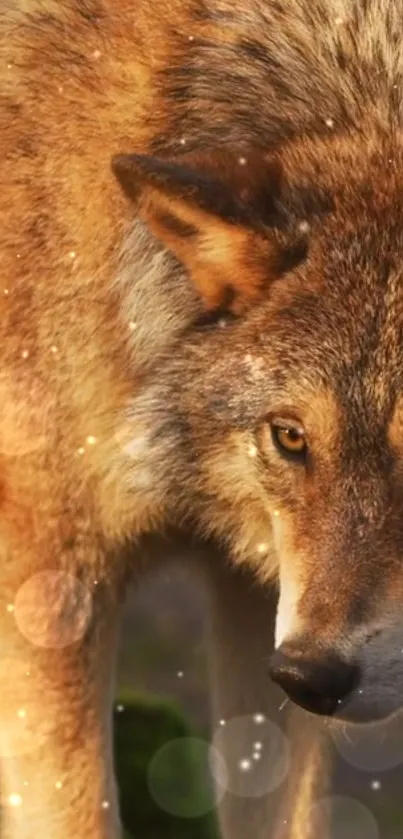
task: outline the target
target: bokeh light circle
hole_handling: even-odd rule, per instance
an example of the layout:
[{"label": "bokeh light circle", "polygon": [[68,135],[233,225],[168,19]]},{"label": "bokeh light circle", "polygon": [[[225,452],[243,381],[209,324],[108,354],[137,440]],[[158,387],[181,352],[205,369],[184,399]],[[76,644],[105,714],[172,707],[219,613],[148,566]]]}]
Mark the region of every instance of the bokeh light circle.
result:
[{"label": "bokeh light circle", "polygon": [[45,648],[54,649],[70,646],[83,638],[92,616],[92,595],[88,588],[73,575],[65,572],[53,570],[37,573],[28,579],[18,590],[14,604],[14,616],[20,632],[32,645]]},{"label": "bokeh light circle", "polygon": [[[311,824],[315,825],[317,831],[325,831],[326,839],[381,839],[377,823],[372,813],[358,800],[344,796],[328,796],[318,800],[311,809],[309,818]],[[318,832],[318,836],[323,834]]]},{"label": "bokeh light circle", "polygon": [[330,729],[335,746],[342,758],[354,768],[371,773],[385,771],[395,768],[403,763],[402,716],[392,718],[370,725],[362,725],[342,724],[332,725]]},{"label": "bokeh light circle", "polygon": [[224,789],[216,786],[214,782],[212,767],[214,766],[220,778],[225,782],[226,774],[225,766],[220,756],[212,746],[202,739],[190,737],[181,737],[167,743],[154,754],[148,769],[148,786],[155,803],[164,811],[173,816],[190,819],[203,816],[214,810],[224,793]]}]

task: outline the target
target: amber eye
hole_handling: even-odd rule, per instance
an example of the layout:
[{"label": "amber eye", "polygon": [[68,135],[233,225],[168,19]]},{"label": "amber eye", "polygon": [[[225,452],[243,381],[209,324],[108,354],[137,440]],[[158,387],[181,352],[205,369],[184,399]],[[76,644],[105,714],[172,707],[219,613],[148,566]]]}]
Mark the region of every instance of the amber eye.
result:
[{"label": "amber eye", "polygon": [[307,448],[306,440],[304,430],[296,424],[294,425],[289,422],[274,419],[271,423],[271,430],[273,442],[281,455],[300,461],[305,459]]}]

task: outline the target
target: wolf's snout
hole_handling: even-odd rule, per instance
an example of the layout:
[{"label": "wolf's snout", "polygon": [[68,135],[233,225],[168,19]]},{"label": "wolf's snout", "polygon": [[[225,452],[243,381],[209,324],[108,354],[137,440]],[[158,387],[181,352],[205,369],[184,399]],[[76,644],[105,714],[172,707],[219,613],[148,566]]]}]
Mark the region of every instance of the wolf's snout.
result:
[{"label": "wolf's snout", "polygon": [[271,658],[270,671],[271,678],[280,685],[290,698],[294,702],[310,712],[322,715],[333,715],[337,710],[340,704],[347,698],[359,681],[360,673],[357,665],[345,661],[333,653],[324,654],[322,650],[318,652],[308,652],[282,645]]}]

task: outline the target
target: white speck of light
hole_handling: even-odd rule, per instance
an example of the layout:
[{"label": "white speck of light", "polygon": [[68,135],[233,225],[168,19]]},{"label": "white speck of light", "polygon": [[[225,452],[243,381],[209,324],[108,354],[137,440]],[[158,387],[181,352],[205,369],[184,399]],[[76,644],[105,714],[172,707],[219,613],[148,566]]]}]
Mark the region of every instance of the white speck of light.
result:
[{"label": "white speck of light", "polygon": [[344,23],[344,19],[340,16],[335,18],[335,24],[338,26],[343,24]]},{"label": "white speck of light", "polygon": [[249,456],[253,458],[257,456],[258,452],[256,445],[250,443],[248,451]]},{"label": "white speck of light", "polygon": [[78,454],[83,455],[85,452],[85,448],[83,447],[79,447],[78,450]]},{"label": "white speck of light", "polygon": [[190,42],[194,41],[194,36],[192,35],[191,34],[188,38],[188,39]]},{"label": "white speck of light", "polygon": [[221,719],[219,722],[220,726],[224,727],[226,725],[226,721],[225,719]]},{"label": "white speck of light", "polygon": [[21,806],[22,802],[22,797],[18,794],[11,794],[8,799],[9,805],[13,807],[17,807]]},{"label": "white speck of light", "polygon": [[19,709],[17,712],[17,716],[21,719],[27,718],[26,717],[26,710],[24,709]]},{"label": "white speck of light", "polygon": [[183,671],[178,671],[177,673],[177,677],[179,678],[183,678],[184,674]]},{"label": "white speck of light", "polygon": [[124,706],[121,704],[119,704],[116,709],[118,713],[119,712],[120,713],[124,711]]},{"label": "white speck of light", "polygon": [[69,254],[70,259],[74,260],[76,257],[76,252],[74,251],[70,251]]},{"label": "white speck of light", "polygon": [[238,161],[241,166],[245,166],[247,162],[247,161],[246,157],[242,156],[240,157],[239,157]]},{"label": "white speck of light", "polygon": [[308,232],[310,226],[309,225],[308,221],[304,220],[299,223],[298,228],[300,232],[304,233]]},{"label": "white speck of light", "polygon": [[129,327],[132,331],[136,329],[137,327],[137,326],[136,322],[132,321],[129,322]]},{"label": "white speck of light", "polygon": [[88,444],[89,445],[95,445],[97,441],[97,438],[92,435],[88,435],[90,436],[87,436],[86,440]]},{"label": "white speck of light", "polygon": [[327,118],[325,121],[326,126],[330,128],[333,128],[334,126],[334,120],[331,118]]},{"label": "white speck of light", "polygon": [[263,746],[262,742],[259,741],[255,743],[254,742],[253,747],[254,751],[261,751],[263,748]]},{"label": "white speck of light", "polygon": [[8,604],[7,607],[7,611],[11,613],[14,612],[14,605],[12,604]]},{"label": "white speck of light", "polygon": [[379,780],[375,780],[371,782],[371,789],[375,791],[379,791],[381,788],[381,783]]},{"label": "white speck of light", "polygon": [[56,789],[60,790],[61,788],[62,790],[63,785],[64,784],[60,781],[57,781],[55,785]]},{"label": "white speck of light", "polygon": [[102,808],[106,810],[109,809],[110,805],[109,801],[105,800],[102,803]]},{"label": "white speck of light", "polygon": [[257,762],[257,761],[261,760],[261,752],[254,752],[253,755],[253,760]]},{"label": "white speck of light", "polygon": [[255,724],[260,725],[264,723],[266,718],[265,717],[264,715],[260,713],[256,713],[253,718]]},{"label": "white speck of light", "polygon": [[12,67],[12,64],[8,64],[7,67],[9,69],[13,68]]},{"label": "white speck of light", "polygon": [[225,319],[220,319],[218,323],[218,326],[221,328],[225,328],[227,325],[227,323]]},{"label": "white speck of light", "polygon": [[21,354],[23,359],[27,359],[29,356],[29,351],[27,350],[23,350]]},{"label": "white speck of light", "polygon": [[54,345],[52,345],[51,350],[52,353],[55,354],[59,351],[58,350],[56,346]]},{"label": "white speck of light", "polygon": [[246,758],[240,760],[238,764],[240,771],[245,772],[249,772],[252,767],[252,763],[250,759]]},{"label": "white speck of light", "polygon": [[96,59],[100,58],[101,56],[101,51],[97,49],[93,53],[93,58]]},{"label": "white speck of light", "polygon": [[278,510],[274,510],[273,513],[274,516],[279,517],[280,515],[280,511]]},{"label": "white speck of light", "polygon": [[9,290],[7,289],[8,288],[4,289],[4,294],[6,297],[9,293]]},{"label": "white speck of light", "polygon": [[183,136],[180,140],[180,144],[183,146],[186,145],[186,138],[184,137]]},{"label": "white speck of light", "polygon": [[265,543],[260,543],[257,547],[257,552],[261,555],[267,553],[268,547],[269,546]]}]

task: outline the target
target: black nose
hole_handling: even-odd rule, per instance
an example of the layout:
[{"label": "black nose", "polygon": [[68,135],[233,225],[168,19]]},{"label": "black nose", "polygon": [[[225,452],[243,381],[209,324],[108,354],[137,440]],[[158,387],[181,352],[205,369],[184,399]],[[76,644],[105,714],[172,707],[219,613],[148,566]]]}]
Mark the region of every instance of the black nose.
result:
[{"label": "black nose", "polygon": [[273,655],[270,665],[270,674],[272,679],[277,682],[294,702],[310,712],[323,715],[333,715],[341,704],[349,695],[359,682],[360,672],[356,664],[348,663],[333,653],[327,653],[322,650],[313,653],[286,645],[282,645]]}]

